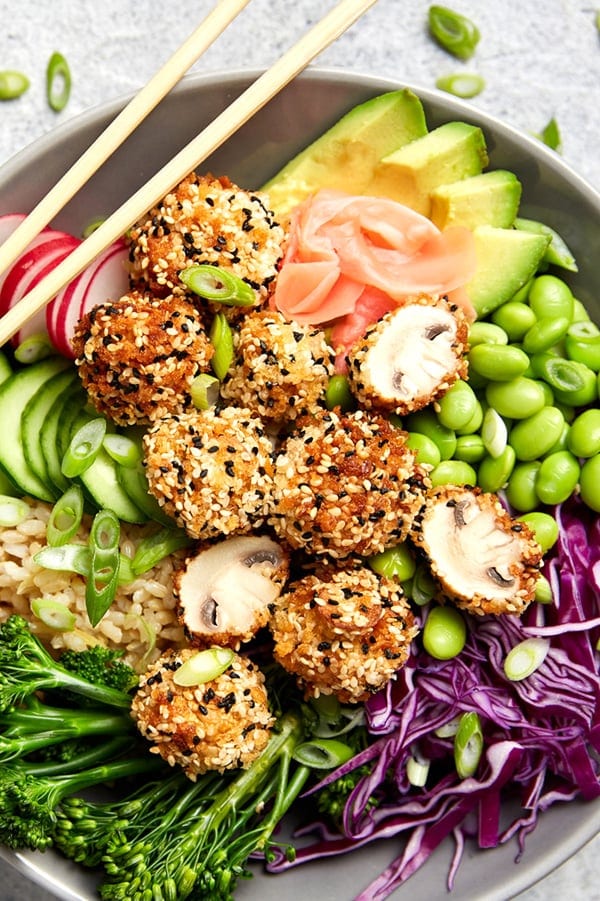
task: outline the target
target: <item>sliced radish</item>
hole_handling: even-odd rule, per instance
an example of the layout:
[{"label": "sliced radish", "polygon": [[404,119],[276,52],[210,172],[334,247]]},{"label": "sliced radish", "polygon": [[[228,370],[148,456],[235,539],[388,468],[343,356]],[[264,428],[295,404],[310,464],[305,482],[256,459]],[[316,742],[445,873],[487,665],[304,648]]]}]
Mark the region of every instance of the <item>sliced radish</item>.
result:
[{"label": "sliced radish", "polygon": [[[75,242],[74,246],[69,249],[63,249],[55,254],[49,254],[46,265],[36,271],[32,276],[29,282],[23,286],[24,293],[19,296],[19,293],[15,294],[12,305],[18,302],[24,294],[29,292],[39,283],[63,260],[67,257],[79,242]],[[46,309],[43,308],[27,321],[15,335],[12,340],[14,346],[18,346],[27,338],[33,335],[46,332]]]}]

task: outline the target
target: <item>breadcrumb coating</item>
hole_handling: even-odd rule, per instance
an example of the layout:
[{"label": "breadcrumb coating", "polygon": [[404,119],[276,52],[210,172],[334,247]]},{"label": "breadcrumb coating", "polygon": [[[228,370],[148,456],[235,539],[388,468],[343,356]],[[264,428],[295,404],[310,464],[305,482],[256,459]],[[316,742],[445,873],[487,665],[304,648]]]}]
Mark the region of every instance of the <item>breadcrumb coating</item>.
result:
[{"label": "breadcrumb coating", "polygon": [[270,507],[273,470],[271,441],[266,437],[261,420],[246,409],[232,406],[222,409],[194,410],[174,416],[165,417],[153,425],[144,436],[145,464],[150,491],[164,508],[192,538],[209,540],[234,533],[246,533],[260,526]]},{"label": "breadcrumb coating", "polygon": [[198,310],[183,298],[172,297],[162,301],[132,290],[117,301],[100,304],[84,315],[77,325],[73,339],[76,362],[82,383],[95,409],[120,425],[147,424],[168,414],[181,412],[191,404],[190,385],[197,375],[210,369],[210,360],[214,352]]},{"label": "breadcrumb coating", "polygon": [[411,641],[417,633],[414,617],[398,583],[378,575],[358,561],[345,561],[344,564],[327,564],[289,585],[288,589],[278,600],[270,624],[274,640],[274,656],[284,669],[295,675],[299,686],[307,698],[333,694],[344,703],[361,703],[385,685],[405,663],[409,654]]},{"label": "breadcrumb coating", "polygon": [[242,322],[235,338],[236,355],[234,365],[221,388],[221,396],[256,411],[263,419],[271,421],[294,420],[301,414],[318,409],[334,371],[334,357],[323,331],[288,321],[278,311],[259,311],[249,313]]},{"label": "breadcrumb coating", "polygon": [[405,539],[414,514],[420,508],[422,490],[429,482],[425,469],[415,463],[415,454],[406,446],[406,433],[393,427],[385,417],[360,411],[344,414],[334,411],[322,411],[298,421],[298,428],[286,438],[275,461],[273,488],[273,511],[269,520],[277,534],[288,542],[292,548],[304,548],[312,554],[343,558],[352,554],[371,555]]},{"label": "breadcrumb coating", "polygon": [[412,540],[428,564],[444,595],[461,608],[473,614],[521,614],[533,600],[543,555],[532,531],[526,523],[511,517],[495,494],[485,493],[478,488],[444,485],[425,492],[422,508],[413,521]]},{"label": "breadcrumb coating", "polygon": [[152,745],[150,751],[159,755],[171,766],[180,765],[192,782],[209,770],[223,771],[238,767],[247,768],[267,746],[274,721],[269,709],[264,677],[256,665],[237,654],[227,670],[215,679],[196,686],[182,687],[174,681],[175,672],[198,651],[187,648],[167,651],[142,676],[130,710],[140,732]]},{"label": "breadcrumb coating", "polygon": [[[179,279],[179,272],[196,264],[213,264],[232,272],[248,283],[256,293],[256,305],[260,306],[269,295],[282,253],[285,233],[268,208],[268,196],[259,192],[249,193],[231,182],[227,177],[216,178],[211,175],[199,176],[193,172],[147,214],[146,218],[131,229],[128,238],[130,247],[129,268],[131,280],[147,285],[157,296],[185,294],[188,290]],[[195,301],[200,302],[196,295],[189,294]]]}]

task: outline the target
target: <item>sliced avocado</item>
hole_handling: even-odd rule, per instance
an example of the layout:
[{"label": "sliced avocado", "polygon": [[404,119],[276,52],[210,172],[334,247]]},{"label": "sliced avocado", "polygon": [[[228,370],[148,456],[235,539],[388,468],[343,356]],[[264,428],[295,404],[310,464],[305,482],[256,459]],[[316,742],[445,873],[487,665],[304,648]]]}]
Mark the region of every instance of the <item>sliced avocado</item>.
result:
[{"label": "sliced avocado", "polygon": [[422,103],[414,93],[406,89],[382,94],[353,108],[325,133],[296,156],[262,187],[269,195],[270,206],[280,216],[287,215],[292,208],[312,193],[322,188],[333,188],[355,194],[364,193],[364,189],[371,179],[374,167],[381,158],[409,142],[428,133]]},{"label": "sliced avocado", "polygon": [[364,193],[391,198],[427,216],[431,213],[431,193],[441,185],[452,183],[481,173],[488,161],[485,139],[482,131],[479,127],[456,121],[444,124],[381,159],[373,174],[373,178]]},{"label": "sliced avocado", "polygon": [[485,225],[476,227],[473,232],[477,258],[477,268],[474,278],[465,286],[479,319],[484,317],[512,297],[535,273],[546,251],[549,241],[548,236],[514,229],[505,229]]},{"label": "sliced avocado", "polygon": [[509,228],[515,223],[521,196],[521,185],[515,174],[507,170],[493,170],[469,177],[450,184],[441,185],[432,191],[430,218],[441,229],[457,225],[473,229],[480,225],[489,225],[502,228]]}]

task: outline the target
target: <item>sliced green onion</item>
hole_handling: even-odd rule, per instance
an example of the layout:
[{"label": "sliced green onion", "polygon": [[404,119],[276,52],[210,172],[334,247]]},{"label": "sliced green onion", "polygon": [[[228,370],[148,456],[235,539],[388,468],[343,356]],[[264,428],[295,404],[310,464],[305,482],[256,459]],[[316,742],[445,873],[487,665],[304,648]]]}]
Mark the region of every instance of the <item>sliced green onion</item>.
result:
[{"label": "sliced green onion", "polygon": [[418,565],[412,580],[410,596],[417,605],[423,606],[429,603],[433,598],[437,591],[437,587],[431,575],[426,566]]},{"label": "sliced green onion", "polygon": [[46,73],[46,86],[47,100],[49,105],[55,112],[59,112],[65,108],[69,100],[71,89],[71,75],[69,66],[65,57],[60,52],[54,52],[48,61]]},{"label": "sliced green onion", "polygon": [[174,673],[173,680],[177,685],[184,687],[203,684],[219,677],[230,665],[234,658],[235,654],[230,648],[213,647],[199,652],[188,658]]},{"label": "sliced green onion", "polygon": [[351,747],[335,739],[321,739],[305,742],[297,746],[292,756],[294,760],[305,766],[315,769],[331,769],[341,765],[350,759],[354,753]]},{"label": "sliced green onion", "polygon": [[473,98],[482,92],[485,86],[485,81],[481,75],[470,73],[455,73],[448,75],[439,77],[436,81],[436,87],[441,90],[456,96],[466,99]]},{"label": "sliced green onion", "polygon": [[430,766],[430,761],[410,755],[406,762],[406,775],[409,783],[415,787],[424,787],[428,778]]},{"label": "sliced green onion", "polygon": [[504,660],[504,673],[510,681],[520,681],[528,677],[543,664],[550,646],[549,640],[542,638],[529,638],[521,642],[511,649]]},{"label": "sliced green onion", "polygon": [[192,382],[190,388],[190,393],[192,402],[197,409],[206,410],[215,405],[219,397],[219,388],[220,384],[219,379],[207,373],[201,373]]},{"label": "sliced green onion", "polygon": [[209,335],[212,344],[214,348],[214,353],[211,359],[211,365],[215,374],[220,380],[224,379],[233,361],[234,355],[233,334],[226,317],[221,313],[217,313],[214,318],[211,327]]},{"label": "sliced green onion", "polygon": [[139,443],[127,436],[120,434],[110,433],[105,435],[102,441],[102,445],[112,459],[124,467],[133,467],[142,459],[142,452]]},{"label": "sliced green onion", "polygon": [[364,722],[364,710],[361,706],[345,707],[340,706],[339,710],[335,718],[331,718],[321,715],[317,724],[313,729],[313,735],[322,738],[334,738],[353,730]]},{"label": "sliced green onion", "polygon": [[7,495],[0,495],[0,527],[13,527],[18,525],[25,520],[29,512],[29,507],[24,500]]},{"label": "sliced green onion", "polygon": [[91,554],[88,546],[76,544],[66,544],[58,547],[45,547],[35,554],[33,559],[36,564],[46,569],[64,572],[73,572],[86,577],[90,574]]},{"label": "sliced green onion", "polygon": [[596,324],[589,320],[581,320],[572,323],[569,327],[567,332],[568,336],[580,339],[596,338],[600,334],[600,330]]},{"label": "sliced green onion", "polygon": [[576,362],[559,357],[549,355],[544,358],[540,364],[540,374],[549,385],[553,389],[566,392],[576,392],[582,389],[585,383],[582,371]]},{"label": "sliced green onion", "polygon": [[14,353],[15,358],[19,363],[26,364],[31,364],[50,356],[54,351],[47,333],[38,333],[28,337],[18,345]]},{"label": "sliced green onion", "polygon": [[97,219],[93,220],[84,228],[82,232],[82,236],[84,239],[88,237],[102,225],[105,221],[105,217],[98,217]]},{"label": "sliced green onion", "polygon": [[508,438],[508,432],[507,427],[503,419],[496,410],[490,407],[485,412],[481,428],[481,437],[485,448],[489,455],[495,459],[501,456],[507,446]]},{"label": "sliced green onion", "polygon": [[30,83],[29,79],[24,73],[14,70],[2,70],[0,73],[0,101],[6,101],[16,99],[28,90]]},{"label": "sliced green onion", "polygon": [[553,594],[550,582],[544,575],[539,574],[537,579],[534,599],[537,603],[546,604],[552,603],[553,599]]},{"label": "sliced green onion", "polygon": [[433,731],[437,738],[450,738],[455,736],[459,728],[461,717],[462,715],[459,714]]},{"label": "sliced green onion", "polygon": [[79,485],[72,485],[54,505],[49,518],[46,531],[48,544],[52,547],[64,545],[71,541],[77,532],[82,520],[84,509],[84,502],[83,491]]},{"label": "sliced green onion", "polygon": [[182,530],[168,529],[163,529],[150,536],[144,538],[139,543],[131,563],[131,569],[136,577],[151,569],[167,556],[182,548],[187,547],[192,543],[192,539]]},{"label": "sliced green onion", "polygon": [[557,152],[560,152],[561,146],[561,137],[558,124],[555,118],[551,118],[540,134],[535,132],[535,136],[546,145]]},{"label": "sliced green onion", "polygon": [[325,401],[328,409],[332,410],[336,407],[340,407],[343,412],[351,411],[356,406],[355,399],[350,389],[347,377],[338,373],[330,378],[326,391]]},{"label": "sliced green onion", "polygon": [[48,627],[56,631],[63,632],[68,632],[74,629],[76,621],[76,616],[65,604],[50,598],[40,598],[31,601],[31,609],[35,616]]},{"label": "sliced green onion", "polygon": [[93,463],[101,449],[106,432],[107,424],[105,418],[99,417],[86,422],[73,436],[62,460],[61,471],[69,479],[84,473]]},{"label": "sliced green onion", "polygon": [[232,272],[216,266],[205,264],[192,266],[180,272],[179,279],[194,293],[209,301],[215,301],[230,306],[252,306],[256,301],[255,291],[242,279]]},{"label": "sliced green onion", "polygon": [[133,571],[131,558],[121,553],[119,560],[118,580],[119,584],[126,585],[131,583],[136,580],[136,575]]},{"label": "sliced green onion", "polygon": [[86,585],[86,608],[91,625],[95,627],[108,610],[113,602],[119,579],[120,559],[119,543],[120,535],[120,523],[114,512],[108,509],[102,509],[96,515],[92,523],[89,539],[90,559],[90,571]]},{"label": "sliced green onion", "polygon": [[459,59],[466,60],[472,56],[480,39],[480,31],[471,20],[446,7],[434,5],[429,8],[428,21],[430,34],[441,47]]},{"label": "sliced green onion", "polygon": [[480,760],[483,750],[483,736],[479,715],[474,712],[468,712],[461,716],[458,728],[454,741],[454,757],[456,770],[460,778],[464,779],[474,775]]}]

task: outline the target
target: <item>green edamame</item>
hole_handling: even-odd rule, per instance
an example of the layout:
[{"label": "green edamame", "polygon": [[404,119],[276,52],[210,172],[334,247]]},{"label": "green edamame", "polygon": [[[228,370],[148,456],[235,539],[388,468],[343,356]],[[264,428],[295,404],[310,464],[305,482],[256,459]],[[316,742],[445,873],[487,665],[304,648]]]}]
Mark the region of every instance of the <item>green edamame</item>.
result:
[{"label": "green edamame", "polygon": [[596,512],[600,512],[600,453],[588,458],[581,469],[580,478],[580,486],[581,498],[588,507]]},{"label": "green edamame", "polygon": [[545,393],[540,381],[522,376],[507,382],[491,382],[486,388],[486,402],[502,416],[511,419],[524,419],[534,414],[543,408],[545,404]]},{"label": "green edamame", "polygon": [[468,341],[470,347],[472,348],[480,344],[494,344],[507,345],[509,340],[506,332],[500,327],[493,323],[479,320],[474,322],[470,325]]},{"label": "green edamame", "polygon": [[546,604],[552,603],[553,597],[552,589],[549,580],[544,575],[540,573],[536,582],[535,595],[534,599],[537,603]]},{"label": "green edamame", "polygon": [[483,491],[495,493],[504,488],[507,484],[514,467],[516,461],[515,450],[508,444],[499,456],[495,457],[488,455],[482,460],[478,470],[478,484]]},{"label": "green edamame", "polygon": [[446,484],[475,486],[477,483],[477,474],[474,468],[466,462],[454,459],[452,460],[443,460],[431,471],[430,476],[433,487]]},{"label": "green edamame", "polygon": [[480,428],[482,424],[484,412],[482,404],[477,400],[476,406],[473,414],[470,420],[463,426],[456,430],[457,435],[470,435],[476,433]]},{"label": "green edamame", "polygon": [[402,583],[406,582],[414,576],[416,569],[416,564],[415,559],[409,547],[405,544],[400,544],[368,558],[368,563],[371,569],[379,574],[396,580]]},{"label": "green edamame", "polygon": [[328,409],[332,410],[336,407],[340,407],[342,411],[346,412],[355,408],[356,402],[349,385],[348,379],[344,375],[336,374],[331,377],[326,390],[325,401]]},{"label": "green edamame", "polygon": [[511,474],[506,487],[506,496],[509,503],[513,508],[521,513],[527,513],[536,509],[539,505],[539,500],[535,488],[536,479],[541,465],[540,461],[535,461],[520,462],[516,464]]},{"label": "green edamame", "polygon": [[573,317],[574,309],[574,298],[569,286],[561,279],[553,275],[543,274],[534,278],[528,297],[528,303],[538,320],[545,317],[554,318],[566,318],[571,322]]},{"label": "green edamame", "polygon": [[565,340],[565,350],[567,357],[571,360],[585,365],[595,372],[600,372],[600,335],[588,336],[579,336],[572,334],[567,334]]},{"label": "green edamame", "polygon": [[559,451],[548,456],[542,461],[536,481],[536,492],[541,502],[548,505],[563,503],[573,492],[579,480],[580,472],[580,466],[575,456],[568,451]]},{"label": "green edamame", "polygon": [[522,521],[526,523],[531,529],[544,554],[552,548],[557,541],[559,532],[558,525],[554,517],[547,513],[540,511],[536,511],[517,517]]},{"label": "green edamame", "polygon": [[533,326],[536,321],[536,315],[529,305],[525,303],[513,300],[505,303],[495,310],[491,317],[493,323],[497,325],[504,330],[508,337],[509,341],[520,341],[528,330]]},{"label": "green edamame", "polygon": [[476,434],[470,434],[457,436],[457,442],[454,457],[457,460],[472,464],[480,462],[486,454],[485,446],[480,435]]},{"label": "green edamame", "polygon": [[454,658],[463,650],[466,640],[466,624],[463,617],[456,608],[447,606],[436,606],[431,609],[427,617],[422,633],[423,645],[427,653],[438,660],[446,660]]},{"label": "green edamame", "polygon": [[477,409],[478,401],[474,391],[468,383],[459,378],[440,399],[438,403],[439,408],[437,413],[440,423],[447,428],[454,430],[464,427],[473,417]]},{"label": "green edamame", "polygon": [[425,435],[431,439],[437,446],[440,453],[441,460],[450,459],[453,457],[456,446],[456,435],[454,430],[447,428],[440,423],[435,412],[431,409],[423,409],[409,415],[405,422],[405,427],[408,432],[417,432]]},{"label": "green edamame", "polygon": [[564,426],[564,418],[558,407],[548,406],[529,417],[524,418],[515,424],[510,432],[509,441],[515,452],[517,458],[521,461],[530,461],[540,458],[549,451],[559,439]]},{"label": "green edamame", "polygon": [[524,374],[529,366],[529,359],[528,354],[513,345],[481,344],[471,349],[468,356],[469,367],[480,375],[489,380],[505,382],[512,380]]},{"label": "green edamame", "polygon": [[417,458],[417,462],[430,465],[434,467],[440,462],[441,458],[440,450],[435,442],[425,434],[414,432],[409,432],[406,441],[407,446],[415,452]]},{"label": "green edamame", "polygon": [[576,457],[587,458],[593,457],[600,452],[600,408],[591,408],[579,414],[574,420],[570,428],[567,440],[567,447]]},{"label": "green edamame", "polygon": [[524,350],[528,355],[545,351],[557,344],[566,336],[571,320],[566,317],[558,317],[554,318],[547,316],[538,319],[523,336],[522,345]]}]

